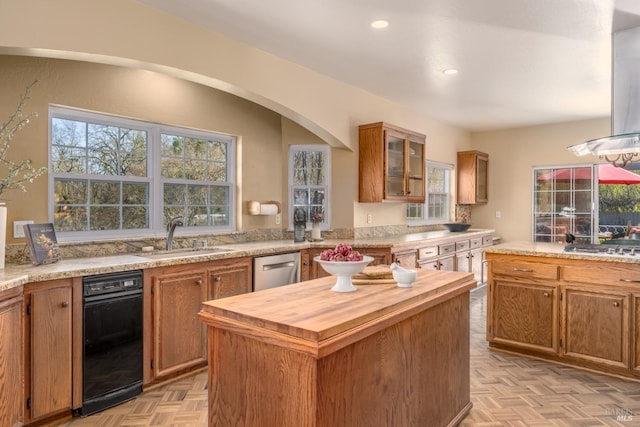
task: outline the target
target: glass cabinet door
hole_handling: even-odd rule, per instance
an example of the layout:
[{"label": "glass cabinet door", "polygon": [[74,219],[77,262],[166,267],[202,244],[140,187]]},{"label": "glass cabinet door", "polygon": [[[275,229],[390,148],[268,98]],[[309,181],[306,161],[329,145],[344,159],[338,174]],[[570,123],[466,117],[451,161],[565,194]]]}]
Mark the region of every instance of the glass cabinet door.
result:
[{"label": "glass cabinet door", "polygon": [[422,142],[413,140],[410,138],[408,142],[409,146],[408,155],[408,195],[412,197],[417,197],[424,198],[425,194],[425,186],[424,175],[425,169],[423,152],[424,148],[424,144]]},{"label": "glass cabinet door", "polygon": [[488,200],[487,189],[487,183],[488,179],[487,175],[488,171],[488,159],[478,156],[476,162],[476,166],[477,170],[476,175],[476,198],[478,202],[485,202]]},{"label": "glass cabinet door", "polygon": [[388,129],[385,133],[386,137],[386,181],[385,183],[387,196],[394,196],[401,197],[405,196],[405,141],[404,136],[396,134]]}]

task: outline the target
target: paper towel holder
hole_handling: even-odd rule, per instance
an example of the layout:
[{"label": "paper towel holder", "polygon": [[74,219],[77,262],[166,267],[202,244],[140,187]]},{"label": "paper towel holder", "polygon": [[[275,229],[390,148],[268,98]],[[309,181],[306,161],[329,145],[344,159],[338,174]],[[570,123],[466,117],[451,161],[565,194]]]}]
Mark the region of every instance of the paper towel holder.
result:
[{"label": "paper towel holder", "polygon": [[251,200],[247,202],[248,210],[248,215],[275,215],[281,213],[280,202],[276,201],[270,201],[260,202]]}]

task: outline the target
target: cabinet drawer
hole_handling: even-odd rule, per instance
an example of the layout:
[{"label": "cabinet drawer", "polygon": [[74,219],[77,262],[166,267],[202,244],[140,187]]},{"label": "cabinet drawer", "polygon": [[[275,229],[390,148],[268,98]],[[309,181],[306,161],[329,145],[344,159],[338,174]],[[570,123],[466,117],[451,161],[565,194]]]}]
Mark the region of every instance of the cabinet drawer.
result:
[{"label": "cabinet drawer", "polygon": [[479,248],[483,246],[483,239],[481,238],[470,239],[470,247],[471,249],[475,249]]},{"label": "cabinet drawer", "polygon": [[464,241],[459,241],[455,242],[455,248],[456,252],[465,251],[465,250],[469,250],[470,246],[470,241],[468,240],[462,240]]},{"label": "cabinet drawer", "polygon": [[482,245],[485,246],[492,246],[493,244],[493,238],[490,234],[489,236],[486,236],[482,237]]},{"label": "cabinet drawer", "polygon": [[562,278],[566,281],[585,283],[589,283],[601,285],[636,286],[640,286],[640,270],[639,266],[631,264],[623,266],[611,266],[603,267],[600,265],[589,265],[585,263],[578,266],[567,266],[562,268]]},{"label": "cabinet drawer", "polygon": [[438,246],[433,246],[429,247],[421,248],[418,251],[418,258],[421,260],[428,258],[437,257],[439,253],[438,248]]},{"label": "cabinet drawer", "polygon": [[455,243],[449,243],[447,244],[438,245],[439,255],[444,255],[451,254],[455,252]]},{"label": "cabinet drawer", "polygon": [[494,275],[503,275],[527,278],[531,278],[553,280],[558,280],[559,277],[558,266],[554,265],[531,262],[516,260],[497,260],[492,262],[491,270]]}]

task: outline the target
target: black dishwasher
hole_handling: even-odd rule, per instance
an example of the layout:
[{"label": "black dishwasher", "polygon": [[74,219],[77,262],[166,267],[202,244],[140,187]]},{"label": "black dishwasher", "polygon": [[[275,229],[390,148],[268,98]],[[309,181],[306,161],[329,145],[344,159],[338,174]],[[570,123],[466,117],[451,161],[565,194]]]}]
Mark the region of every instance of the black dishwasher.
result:
[{"label": "black dishwasher", "polygon": [[142,271],[134,271],[83,277],[83,406],[79,411],[80,415],[89,415],[130,399],[140,394],[142,390],[143,354],[143,314]]}]

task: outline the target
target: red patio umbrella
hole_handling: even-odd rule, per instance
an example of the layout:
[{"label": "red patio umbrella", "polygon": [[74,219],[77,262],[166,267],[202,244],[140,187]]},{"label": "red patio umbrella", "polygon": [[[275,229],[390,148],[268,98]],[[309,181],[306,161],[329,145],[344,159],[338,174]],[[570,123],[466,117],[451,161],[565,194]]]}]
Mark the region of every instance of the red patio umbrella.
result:
[{"label": "red patio umbrella", "polygon": [[[627,185],[636,184],[640,184],[640,175],[634,173],[625,169],[613,166],[612,164],[598,164],[598,184],[623,184]],[[568,181],[571,177],[571,169],[566,168],[560,169],[553,172],[539,176],[537,181],[545,181],[553,179],[557,181]],[[574,169],[574,179],[579,180],[592,179],[590,167],[578,167]]]}]

